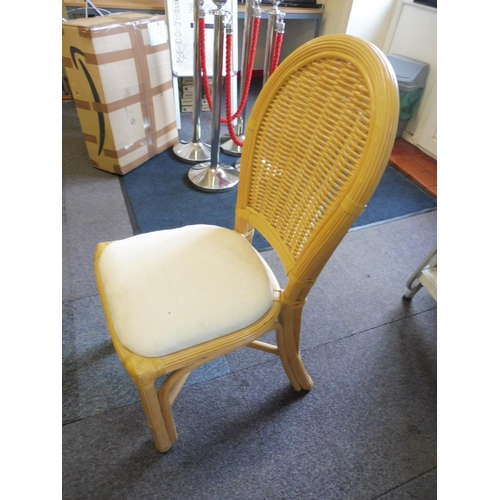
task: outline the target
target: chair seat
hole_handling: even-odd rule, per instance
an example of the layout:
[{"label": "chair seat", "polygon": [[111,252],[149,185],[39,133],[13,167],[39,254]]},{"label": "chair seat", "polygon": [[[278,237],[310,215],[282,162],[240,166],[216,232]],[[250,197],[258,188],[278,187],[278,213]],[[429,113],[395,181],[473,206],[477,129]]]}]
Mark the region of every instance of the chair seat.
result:
[{"label": "chair seat", "polygon": [[122,344],[132,352],[147,357],[161,357],[231,333],[252,324],[264,315],[272,305],[274,294],[270,270],[258,253],[241,234],[229,229],[207,225],[192,225],[180,228],[143,234],[110,243],[103,251],[98,264],[105,297],[116,334]]}]

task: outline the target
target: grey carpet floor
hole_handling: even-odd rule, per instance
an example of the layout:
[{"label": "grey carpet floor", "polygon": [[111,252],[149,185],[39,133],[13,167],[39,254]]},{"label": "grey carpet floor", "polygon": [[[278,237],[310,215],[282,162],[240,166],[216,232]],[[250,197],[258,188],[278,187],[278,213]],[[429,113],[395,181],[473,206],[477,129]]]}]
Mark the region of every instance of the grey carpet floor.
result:
[{"label": "grey carpet floor", "polygon": [[[111,347],[94,281],[92,256],[97,242],[133,235],[118,177],[90,167],[78,122],[69,118],[68,103],[63,102],[63,407],[63,499],[283,499],[428,500],[436,498],[437,465],[436,424],[437,305],[424,289],[409,303],[401,301],[407,279],[436,243],[437,224],[435,211],[350,232],[329,261],[308,299],[303,318],[303,359],[316,385],[307,395],[292,391],[277,359],[256,350],[241,350],[194,372],[173,407],[180,439],[166,455],[156,452],[134,388]],[[280,278],[282,272],[273,250],[262,254]]]}]

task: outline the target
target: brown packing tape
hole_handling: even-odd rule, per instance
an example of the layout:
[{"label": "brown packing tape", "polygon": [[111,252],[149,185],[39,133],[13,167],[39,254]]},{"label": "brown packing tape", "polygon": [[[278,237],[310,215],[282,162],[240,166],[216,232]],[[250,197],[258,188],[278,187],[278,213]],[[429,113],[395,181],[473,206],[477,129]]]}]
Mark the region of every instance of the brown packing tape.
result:
[{"label": "brown packing tape", "polygon": [[127,29],[125,25],[132,23],[141,28],[146,28],[149,23],[161,20],[167,20],[165,15],[157,15],[145,13],[129,12],[122,12],[120,13],[95,17],[74,19],[67,21],[62,24],[63,36],[66,30],[77,30],[81,37],[93,37],[108,36],[111,29],[114,34],[126,32]]},{"label": "brown packing tape", "polygon": [[[105,156],[118,159],[144,146],[148,145],[148,139],[146,136],[146,139],[142,139],[128,146],[117,151],[114,150],[104,149]],[[175,129],[177,125],[176,122],[172,122],[172,123],[160,130],[156,131],[151,134],[154,138],[155,145],[157,143],[158,138],[169,133],[170,132]],[[91,142],[97,142],[95,137],[95,140]]]},{"label": "brown packing tape", "polygon": [[[114,112],[132,105],[139,103],[141,98],[141,94],[136,94],[111,103],[102,103],[90,102],[79,100],[75,100],[75,106],[81,109],[89,110],[93,110],[97,112],[108,113]],[[155,96],[167,91],[173,87],[172,81],[170,81],[151,89],[151,95]]]},{"label": "brown packing tape", "polygon": [[[149,144],[148,143],[148,138],[142,139],[120,150],[116,151],[114,150],[104,149],[103,153],[107,157],[119,159],[132,152]],[[156,131],[151,134],[154,139],[154,143],[157,145],[158,138],[163,136],[174,130],[177,126],[176,122],[174,122],[160,130]],[[98,138],[92,137],[92,142],[96,143]],[[156,154],[158,154],[158,150]]]},{"label": "brown packing tape", "polygon": [[166,43],[158,44],[154,46],[149,45],[144,47],[146,48],[145,49],[146,55],[149,55],[161,52],[169,49],[169,46],[168,42]]},{"label": "brown packing tape", "polygon": [[73,63],[70,57],[64,57],[63,55],[62,59],[62,63],[65,68],[69,69],[73,69]]},{"label": "brown packing tape", "polygon": [[[136,94],[112,103],[102,103],[90,102],[79,100],[75,100],[76,107],[87,110],[93,110],[97,112],[108,113],[114,112],[132,105],[139,103],[141,98],[141,94]],[[151,89],[151,95],[155,96],[167,91],[173,87],[173,85],[171,81]]]},{"label": "brown packing tape", "polygon": [[[104,148],[103,151],[104,156],[111,158],[118,159],[119,156],[117,151]],[[123,157],[123,154],[122,155]]]},{"label": "brown packing tape", "polygon": [[134,169],[143,164],[148,160],[149,160],[150,156],[146,155],[143,156],[134,161],[124,166],[115,165],[115,173],[122,174],[122,175],[127,173]]},{"label": "brown packing tape", "polygon": [[98,16],[86,18],[80,18],[74,19],[64,22],[64,26],[76,27],[84,29],[101,30],[107,31],[111,25],[112,29],[116,26],[121,26],[126,23],[130,22],[139,23],[141,22],[146,23],[151,20],[155,20],[159,18],[164,18],[165,16],[161,14],[153,14],[128,11],[130,12],[120,12],[103,16]]},{"label": "brown packing tape", "polygon": [[[102,54],[84,53],[85,61],[88,64],[99,65],[124,61],[134,58],[136,55],[134,49],[125,49],[123,50],[110,52]],[[166,43],[155,46],[156,47],[145,46],[145,54],[150,55],[158,53],[169,49],[169,45]],[[71,59],[63,56],[63,62],[66,67],[72,68],[73,66]]]},{"label": "brown packing tape", "polygon": [[136,150],[145,146],[149,146],[150,142],[151,142],[148,137],[142,139],[119,150],[115,150],[103,149],[104,156],[118,159],[123,157],[128,154]]},{"label": "brown packing tape", "polygon": [[136,104],[140,102],[141,98],[140,94],[136,94],[126,98],[110,103],[92,103],[92,109],[97,112],[110,113],[127,107]]},{"label": "brown packing tape", "polygon": [[123,61],[134,58],[135,54],[133,49],[125,49],[123,50],[115,51],[103,54],[85,54],[85,59],[88,64],[100,65]]},{"label": "brown packing tape", "polygon": [[[120,51],[115,51],[107,53],[101,54],[85,54],[86,59],[87,63],[92,64],[103,64],[125,60],[132,58],[134,56],[133,49],[124,49]],[[163,43],[154,46],[146,45],[144,47],[144,51],[146,55],[150,55],[158,53],[169,49],[169,43]],[[126,32],[130,30],[122,30]]]},{"label": "brown packing tape", "polygon": [[[130,16],[123,16],[119,18],[114,18],[117,24],[113,24],[109,21],[113,20],[113,16],[106,16],[108,22],[103,25],[95,25],[84,27],[79,27],[82,31],[82,36],[92,36],[92,38],[103,37],[108,36],[111,29],[115,35],[128,32],[129,26],[133,25],[137,29],[148,29],[148,25],[152,22],[156,22],[162,20],[167,21],[165,16],[142,15],[139,18]],[[83,33],[83,31],[87,31],[90,33]]]},{"label": "brown packing tape", "polygon": [[167,134],[173,130],[176,129],[177,125],[176,121],[173,122],[160,130],[157,130],[154,135],[155,135],[155,140],[158,141],[158,138],[162,136]]},{"label": "brown packing tape", "polygon": [[[156,144],[152,132],[155,128],[152,100],[153,94],[150,88],[149,71],[146,58],[146,47],[143,42],[143,37],[142,33],[135,23],[128,23],[123,26],[113,26],[107,29],[100,27],[87,28],[79,31],[79,35],[90,33],[92,38],[96,37],[114,35],[120,33],[128,33],[132,44],[132,48],[97,55],[87,51],[84,56],[87,65],[97,67],[104,64],[125,61],[134,59],[139,86],[139,93],[112,103],[80,102],[76,104],[80,109],[93,110],[99,113],[110,113],[134,104],[140,103],[143,119],[145,138],[136,143],[128,145],[126,149],[115,152],[109,149],[102,151],[107,157],[119,158],[140,147],[147,146],[149,155],[153,157],[156,153]],[[142,25],[142,28],[147,29],[147,23]],[[168,44],[161,44],[165,47]]]},{"label": "brown packing tape", "polygon": [[122,174],[122,167],[114,163],[109,165],[107,164],[103,164],[102,162],[98,162],[91,158],[90,157],[90,162],[92,166],[100,170],[101,170],[115,174]]},{"label": "brown packing tape", "polygon": [[115,150],[104,149],[104,154],[105,156],[118,159],[138,149],[148,145],[149,141],[147,139],[142,139],[134,143],[129,145],[125,148],[123,148],[117,151]]},{"label": "brown packing tape", "polygon": [[74,104],[77,109],[88,110],[89,112],[92,108],[92,106],[90,102],[82,100],[79,100],[74,98],[73,100]]},{"label": "brown packing tape", "polygon": [[92,30],[90,28],[84,27],[78,27],[78,34],[80,37],[87,38],[91,38],[92,34]]},{"label": "brown packing tape", "polygon": [[[142,139],[118,151],[106,149],[105,148],[103,152],[106,157],[112,158],[119,159],[132,152],[147,145],[145,139]],[[162,129],[153,133],[154,137],[156,143],[159,137],[167,134],[176,128],[177,124],[175,122]],[[85,136],[85,140],[92,139],[88,142],[97,143],[97,138],[92,136]]]},{"label": "brown packing tape", "polygon": [[89,143],[97,144],[97,137],[93,135],[83,133],[85,134],[83,134],[85,142],[91,142]]},{"label": "brown packing tape", "polygon": [[124,171],[124,167],[121,166],[115,163],[104,164],[101,162],[96,162],[95,160],[91,159],[90,158],[90,162],[93,167],[98,169],[104,171],[114,174],[122,175],[136,167],[133,167],[129,169],[128,166],[125,167],[126,171]]},{"label": "brown packing tape", "polygon": [[173,82],[169,81],[151,89],[151,92],[153,96],[155,96],[167,91],[173,88]]},{"label": "brown packing tape", "polygon": [[126,25],[113,25],[112,27],[108,26],[104,29],[101,25],[101,27],[97,26],[82,28],[79,30],[80,36],[95,38],[105,37],[110,35],[110,31],[112,30],[112,34],[114,35],[126,33],[129,31]]},{"label": "brown packing tape", "polygon": [[[148,160],[150,159],[150,157],[146,155],[124,166],[118,167],[119,171],[115,173],[125,174],[136,168],[144,163]],[[167,143],[166,145],[159,147],[157,153],[158,154],[164,151],[170,147]]]},{"label": "brown packing tape", "polygon": [[91,158],[90,157],[90,162],[92,166],[100,170],[101,170],[115,174],[123,174],[122,169],[123,168],[118,165],[113,163],[108,165],[109,164],[103,164],[102,162],[98,162]]},{"label": "brown packing tape", "polygon": [[135,38],[135,43],[132,43],[136,66],[139,85],[139,93],[141,97],[141,106],[148,148],[148,153],[151,157],[157,154],[156,142],[153,137],[152,130],[156,130],[151,88],[151,79],[150,81],[148,62],[146,56],[146,48],[140,28],[133,24],[128,24],[131,39]]},{"label": "brown packing tape", "polygon": [[[94,167],[111,172],[116,174],[123,175],[138,167],[143,164],[151,158],[147,155],[143,155],[143,156],[125,165],[119,165],[115,163],[108,165],[104,165],[95,161],[91,159],[91,163]],[[168,143],[158,148],[158,154],[168,149],[172,145]],[[112,153],[110,156],[113,157]],[[174,123],[174,128],[176,126]]]}]

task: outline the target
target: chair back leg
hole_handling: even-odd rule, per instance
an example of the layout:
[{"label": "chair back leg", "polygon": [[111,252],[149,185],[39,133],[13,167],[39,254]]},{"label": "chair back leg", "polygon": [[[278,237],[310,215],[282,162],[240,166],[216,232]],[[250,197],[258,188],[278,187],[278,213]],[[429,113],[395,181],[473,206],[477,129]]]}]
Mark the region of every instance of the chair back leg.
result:
[{"label": "chair back leg", "polygon": [[302,361],[300,353],[300,336],[301,320],[303,305],[292,307],[284,306],[280,315],[280,325],[276,330],[276,338],[282,364],[291,384],[296,391],[305,390],[309,390],[313,387],[313,382],[306,369]]}]

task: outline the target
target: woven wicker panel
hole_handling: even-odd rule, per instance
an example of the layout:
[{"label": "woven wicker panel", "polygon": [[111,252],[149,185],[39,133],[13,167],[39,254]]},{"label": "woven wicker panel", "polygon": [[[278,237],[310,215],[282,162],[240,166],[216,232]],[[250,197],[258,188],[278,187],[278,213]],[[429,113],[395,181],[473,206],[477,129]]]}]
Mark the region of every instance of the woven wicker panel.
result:
[{"label": "woven wicker panel", "polygon": [[327,58],[313,61],[291,74],[272,100],[262,120],[253,156],[252,183],[249,193],[248,206],[260,213],[279,234],[294,257],[298,258],[304,246],[327,212],[335,209],[341,201],[347,184],[352,179],[366,142],[370,118],[370,97],[363,77],[351,63],[333,58]]}]

